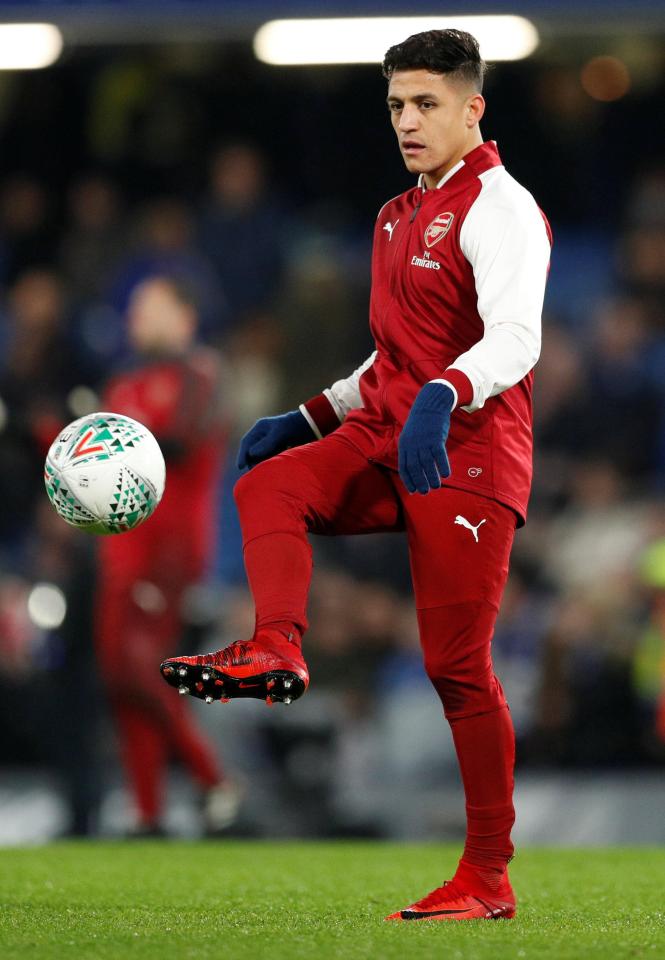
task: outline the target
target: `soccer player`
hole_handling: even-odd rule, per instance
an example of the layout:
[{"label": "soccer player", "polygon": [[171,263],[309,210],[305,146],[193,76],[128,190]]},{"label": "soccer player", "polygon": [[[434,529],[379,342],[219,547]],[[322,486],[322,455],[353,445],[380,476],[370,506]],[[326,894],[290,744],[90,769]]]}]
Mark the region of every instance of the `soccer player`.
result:
[{"label": "soccer player", "polygon": [[137,837],[161,833],[165,776],[169,758],[174,753],[203,793],[205,826],[212,832],[227,826],[237,813],[240,797],[239,786],[222,772],[213,744],[206,738],[183,701],[172,699],[151,666],[179,641],[183,630],[182,606],[187,588],[201,579],[214,546],[214,518],[220,463],[224,441],[224,426],[220,411],[220,363],[214,351],[195,344],[198,316],[193,296],[184,284],[167,276],[153,276],[135,287],[128,309],[128,333],[134,352],[133,364],[112,377],[104,393],[104,408],[134,417],[149,427],[159,440],[167,465],[167,482],[163,499],[151,521],[122,536],[102,538],[99,549],[98,592],[95,607],[95,625],[98,656],[109,695],[123,762],[138,814]]},{"label": "soccer player", "polygon": [[550,229],[531,195],[505,171],[495,142],[483,142],[479,126],[486,105],[481,94],[484,68],[475,38],[459,30],[421,32],[388,50],[383,64],[391,120],[407,170],[419,176],[417,184],[381,208],[374,232],[370,325],[377,349],[355,372],[291,412],[259,420],[241,441],[239,465],[252,468],[238,481],[235,492],[243,532],[245,565],[256,606],[255,636],[204,657],[166,660],[161,668],[166,680],[195,695],[227,698],[249,696],[289,702],[306,691],[309,676],[301,652],[312,557],[306,533],[339,534],[406,530],[424,662],[451,727],[466,796],[467,832],[463,854],[452,880],[387,919],[407,921],[513,917],[516,906],[506,867],[512,856],[514,732],[503,690],[493,671],[490,648],[516,526],[524,524],[532,470],[532,370],[539,356],[541,314],[550,253]]}]

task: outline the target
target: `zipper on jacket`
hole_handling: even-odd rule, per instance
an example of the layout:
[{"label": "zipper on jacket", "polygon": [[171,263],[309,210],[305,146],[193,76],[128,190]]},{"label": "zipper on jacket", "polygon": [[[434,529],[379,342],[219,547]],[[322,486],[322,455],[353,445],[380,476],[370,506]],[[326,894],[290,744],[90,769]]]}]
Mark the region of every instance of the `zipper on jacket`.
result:
[{"label": "zipper on jacket", "polygon": [[[383,336],[385,319],[389,312],[396,295],[395,286],[397,269],[396,264],[404,244],[408,247],[409,242],[412,231],[412,226],[422,206],[424,195],[422,192],[408,220],[408,229],[402,232],[392,257],[387,271],[390,296],[380,320],[380,328]],[[386,404],[386,394],[394,375],[382,388],[378,399],[380,408],[385,418],[389,416]]]}]

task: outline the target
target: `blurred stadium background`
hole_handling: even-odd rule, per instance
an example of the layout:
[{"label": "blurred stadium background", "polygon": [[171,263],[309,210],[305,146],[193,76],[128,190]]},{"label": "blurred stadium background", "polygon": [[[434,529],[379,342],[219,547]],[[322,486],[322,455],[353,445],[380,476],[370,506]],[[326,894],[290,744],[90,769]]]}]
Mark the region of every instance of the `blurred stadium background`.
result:
[{"label": "blurred stadium background", "polygon": [[[252,621],[232,500],[236,441],[257,416],[289,409],[355,367],[370,352],[366,316],[371,231],[378,207],[409,184],[383,109],[384,85],[378,65],[271,66],[256,59],[251,41],[258,26],[279,15],[456,13],[454,4],[267,2],[53,2],[0,4],[0,22],[44,21],[60,27],[65,45],[48,69],[0,71],[0,844],[37,842],[65,834],[119,835],[131,828],[132,818],[91,639],[95,612],[95,544],[55,518],[42,488],[42,457],[60,425],[95,408],[104,381],[126,361],[125,308],[137,282],[156,273],[185,277],[198,294],[203,339],[220,350],[229,372],[223,400],[231,424],[226,467],[219,479],[220,515],[216,555],[207,578],[187,593],[185,651],[212,649],[252,631]],[[511,13],[530,18],[541,38],[530,57],[497,64],[488,77],[484,137],[497,139],[506,165],[534,194],[554,225],[555,245],[546,307],[544,347],[536,378],[537,468],[528,526],[517,535],[511,578],[494,644],[495,665],[507,691],[518,734],[517,842],[665,842],[665,158],[665,2],[502,2],[465,3],[467,13]],[[273,709],[251,702],[196,709],[230,770],[243,779],[248,793],[234,832],[249,836],[364,836],[453,839],[463,834],[463,810],[452,746],[420,662],[403,540],[385,536],[315,542],[316,565],[307,648],[314,684],[298,707]],[[201,828],[197,798],[174,766],[165,826],[173,836],[196,836]],[[158,602],[140,583],[137,596]]]}]

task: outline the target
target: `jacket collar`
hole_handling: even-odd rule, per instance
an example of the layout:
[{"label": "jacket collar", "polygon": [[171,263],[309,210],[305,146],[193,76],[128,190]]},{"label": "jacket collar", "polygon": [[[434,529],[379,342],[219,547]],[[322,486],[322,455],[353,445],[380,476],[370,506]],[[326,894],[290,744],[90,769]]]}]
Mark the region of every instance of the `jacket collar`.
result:
[{"label": "jacket collar", "polygon": [[[446,173],[436,185],[436,189],[440,189],[456,174],[465,167],[468,167],[472,174],[478,175],[493,167],[502,165],[496,142],[492,140],[483,143],[476,147],[467,154],[453,167]],[[424,173],[418,177],[418,185],[424,194],[427,189],[424,182]]]}]

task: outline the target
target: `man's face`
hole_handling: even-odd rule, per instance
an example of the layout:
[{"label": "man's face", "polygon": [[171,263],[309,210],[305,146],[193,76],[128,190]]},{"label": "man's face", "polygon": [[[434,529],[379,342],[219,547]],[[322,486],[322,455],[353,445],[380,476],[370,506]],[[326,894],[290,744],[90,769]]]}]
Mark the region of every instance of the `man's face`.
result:
[{"label": "man's face", "polygon": [[129,337],[133,347],[139,352],[167,352],[182,349],[191,338],[194,326],[191,309],[179,301],[169,284],[156,278],[147,280],[138,286],[133,293],[128,307],[128,327]]},{"label": "man's face", "polygon": [[463,83],[450,80],[440,74],[432,73],[425,69],[395,71],[390,79],[387,100],[392,122],[407,169],[414,174],[425,174],[431,187],[476,144],[474,137],[478,136],[477,127],[484,104],[483,98]]}]

